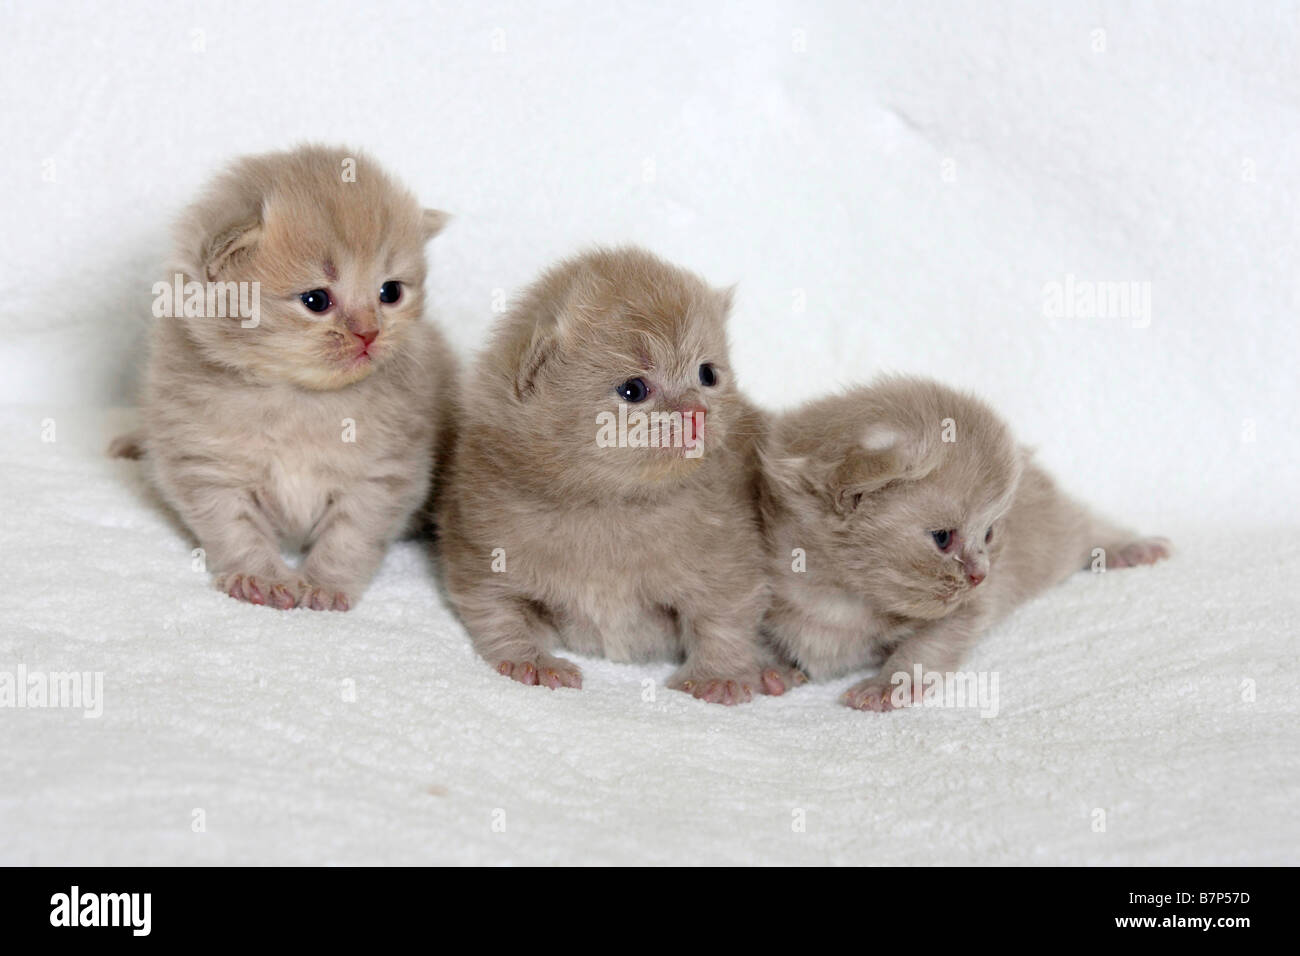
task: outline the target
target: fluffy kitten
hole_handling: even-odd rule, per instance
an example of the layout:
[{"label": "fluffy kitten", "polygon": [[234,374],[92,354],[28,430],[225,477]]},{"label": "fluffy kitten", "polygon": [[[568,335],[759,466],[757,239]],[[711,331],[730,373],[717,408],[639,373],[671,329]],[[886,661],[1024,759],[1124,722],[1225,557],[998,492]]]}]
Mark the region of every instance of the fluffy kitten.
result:
[{"label": "fluffy kitten", "polygon": [[[1138,538],[1099,518],[1061,493],[988,406],[975,398],[929,381],[890,377],[868,387],[816,401],[775,421],[765,453],[765,477],[761,498],[770,550],[774,598],[763,629],[781,653],[817,680],[880,664],[880,673],[850,688],[843,702],[858,709],[887,710],[910,702],[904,693],[894,694],[893,674],[953,670],[978,635],[994,621],[1037,592],[1094,563],[1094,549],[1101,548],[1109,569],[1154,562],[1170,553],[1166,540]],[[802,553],[807,570],[794,570]]]},{"label": "fluffy kitten", "polygon": [[[543,275],[499,324],[462,397],[462,425],[439,520],[445,577],[451,599],[481,655],[499,672],[525,684],[581,687],[580,668],[548,652],[557,646],[622,661],[668,658],[684,661],[668,684],[704,700],[729,704],[749,700],[754,692],[781,693],[786,676],[761,647],[758,630],[766,599],[762,542],[752,502],[760,419],[739,392],[728,359],[725,323],[731,296],[640,249],[596,250],[562,263]],[[684,414],[674,447],[629,447],[647,436],[634,437],[635,413]],[[622,413],[630,425],[624,447],[602,447],[601,430]]]},{"label": "fluffy kitten", "polygon": [[[144,459],[160,492],[198,538],[219,589],[238,599],[278,607],[347,610],[355,604],[377,568],[390,541],[404,531],[430,490],[435,456],[446,437],[455,363],[439,332],[424,320],[425,243],[446,223],[445,213],[421,208],[414,197],[360,152],[312,146],[240,159],[215,179],[179,221],[173,272],[198,283],[259,283],[260,314],[255,318],[203,316],[157,318],[151,342],[141,432],[115,441],[111,452]],[[282,546],[306,551],[300,568],[290,568],[280,554]]]}]

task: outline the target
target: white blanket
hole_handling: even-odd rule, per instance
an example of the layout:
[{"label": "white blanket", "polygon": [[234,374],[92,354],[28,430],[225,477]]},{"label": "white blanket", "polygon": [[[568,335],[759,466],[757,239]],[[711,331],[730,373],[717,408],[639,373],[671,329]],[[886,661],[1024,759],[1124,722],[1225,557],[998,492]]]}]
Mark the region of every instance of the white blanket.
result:
[{"label": "white blanket", "polygon": [[0,417],[4,501],[23,502],[6,516],[0,670],[102,672],[102,701],[79,708],[0,709],[0,745],[6,767],[0,792],[0,863],[629,863],[1298,863],[1294,812],[1300,789],[1294,635],[1300,622],[1300,551],[1295,540],[1174,528],[1179,556],[1161,567],[1079,575],[995,628],[970,659],[969,669],[998,675],[997,715],[956,707],[863,715],[835,703],[847,679],[732,708],[701,703],[661,686],[671,668],[585,660],[582,691],[525,687],[498,676],[478,659],[441,599],[426,555],[414,542],[398,545],[360,606],[348,614],[273,610],[229,600],[191,567],[190,542],[157,506],[134,463],[105,460],[100,451],[123,415],[56,413],[55,443],[41,442],[39,412],[9,410]]}]

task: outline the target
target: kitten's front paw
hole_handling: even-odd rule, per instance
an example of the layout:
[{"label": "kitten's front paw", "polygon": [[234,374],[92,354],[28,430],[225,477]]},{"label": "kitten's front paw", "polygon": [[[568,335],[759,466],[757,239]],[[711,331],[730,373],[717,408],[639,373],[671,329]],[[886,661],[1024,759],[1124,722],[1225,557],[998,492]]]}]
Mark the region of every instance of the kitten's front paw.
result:
[{"label": "kitten's front paw", "polygon": [[761,676],[761,688],[764,693],[774,696],[780,696],[796,687],[808,682],[808,678],[802,671],[795,667],[780,665],[773,665],[763,669]]},{"label": "kitten's front paw", "polygon": [[564,659],[540,653],[535,659],[518,661],[512,660],[502,660],[495,663],[494,668],[499,673],[525,685],[534,686],[543,686],[553,689],[564,687],[578,689],[582,688],[582,678],[581,669],[576,665]]},{"label": "kitten's front paw", "polygon": [[921,699],[891,681],[878,675],[862,681],[848,689],[840,698],[843,704],[854,709],[878,712],[886,712],[908,706]]},{"label": "kitten's front paw", "polygon": [[215,583],[217,588],[235,599],[258,605],[263,605],[286,610],[297,606],[302,590],[301,583],[233,572],[218,575]]},{"label": "kitten's front paw", "polygon": [[1108,568],[1119,569],[1152,564],[1170,556],[1172,549],[1170,541],[1162,536],[1138,539],[1106,551],[1107,564]]},{"label": "kitten's front paw", "polygon": [[338,611],[345,612],[349,610],[352,602],[345,592],[314,586],[310,586],[305,589],[300,602],[300,606],[313,610],[324,611]]},{"label": "kitten's front paw", "polygon": [[755,692],[764,692],[761,675],[756,671],[751,674],[722,676],[700,671],[683,669],[669,679],[667,686],[671,689],[687,693],[702,701],[730,706],[751,701]]}]

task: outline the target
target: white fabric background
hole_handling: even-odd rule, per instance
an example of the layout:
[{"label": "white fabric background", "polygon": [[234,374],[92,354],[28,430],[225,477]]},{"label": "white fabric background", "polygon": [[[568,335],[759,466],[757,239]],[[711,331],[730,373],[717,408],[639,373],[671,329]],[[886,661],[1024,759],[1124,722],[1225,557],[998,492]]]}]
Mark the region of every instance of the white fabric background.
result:
[{"label": "white fabric background", "polygon": [[[0,5],[0,427],[6,512],[0,544],[0,666],[104,671],[107,700],[97,722],[66,711],[0,710],[0,862],[1298,862],[1297,671],[1297,231],[1300,178],[1300,16],[1296,3],[868,3],[864,4],[10,3]],[[170,218],[225,159],[310,139],[363,146],[456,221],[431,247],[435,313],[465,358],[482,342],[497,290],[517,291],[549,262],[593,241],[636,241],[739,290],[731,331],[737,373],[756,400],[778,408],[889,369],[927,373],[986,394],[1070,488],[1117,517],[1176,539],[1177,558],[1157,568],[1071,581],[990,633],[971,665],[1002,675],[1002,715],[930,710],[875,718],[834,707],[837,684],[729,711],[641,687],[669,671],[589,662],[581,694],[514,687],[476,662],[415,545],[398,547],[361,607],[347,616],[275,612],[229,602],[188,569],[189,542],[142,488],[138,466],[100,455],[130,403]],[[1044,316],[1044,284],[1065,278],[1151,283],[1151,324]],[[207,833],[190,831],[192,809],[207,810]],[[1108,810],[1107,832],[1091,830],[1094,809]],[[57,422],[57,442],[40,441],[45,419]],[[806,810],[807,832],[791,832],[794,810]]]}]

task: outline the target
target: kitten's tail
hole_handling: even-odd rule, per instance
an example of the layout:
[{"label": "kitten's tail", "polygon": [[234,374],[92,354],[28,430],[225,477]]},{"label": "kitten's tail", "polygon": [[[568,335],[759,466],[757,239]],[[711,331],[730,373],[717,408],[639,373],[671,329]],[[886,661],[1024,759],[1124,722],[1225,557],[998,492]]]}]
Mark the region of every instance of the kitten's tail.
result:
[{"label": "kitten's tail", "polygon": [[145,456],[144,433],[142,429],[137,429],[114,438],[110,443],[106,451],[109,457],[137,460]]}]

